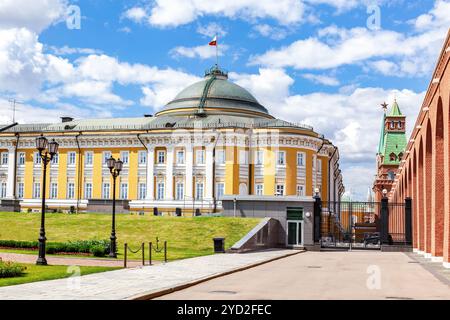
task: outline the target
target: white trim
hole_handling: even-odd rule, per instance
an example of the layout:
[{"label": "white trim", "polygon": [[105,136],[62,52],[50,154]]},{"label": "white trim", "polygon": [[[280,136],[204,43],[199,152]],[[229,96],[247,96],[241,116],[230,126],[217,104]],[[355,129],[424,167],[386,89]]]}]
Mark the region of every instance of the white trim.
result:
[{"label": "white trim", "polygon": [[431,256],[431,261],[434,262],[443,262],[443,257],[441,257]]},{"label": "white trim", "polygon": [[[75,199],[46,199],[46,204],[49,208],[56,207],[64,207],[77,206],[77,200]],[[24,199],[20,201],[20,206],[33,207],[40,208],[42,203],[42,199]],[[79,200],[78,203],[80,209],[86,209],[88,202],[88,200]]]},{"label": "white trim", "polygon": [[449,269],[450,269],[450,262],[443,262],[443,267]]}]

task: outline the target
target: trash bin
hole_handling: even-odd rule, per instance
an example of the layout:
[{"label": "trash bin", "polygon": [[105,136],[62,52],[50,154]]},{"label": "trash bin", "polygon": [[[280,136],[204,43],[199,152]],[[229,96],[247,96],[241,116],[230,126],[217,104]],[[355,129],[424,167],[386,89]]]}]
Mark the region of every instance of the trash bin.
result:
[{"label": "trash bin", "polygon": [[217,253],[225,253],[225,245],[224,247],[225,238],[221,238],[220,237],[216,238],[213,238],[214,244],[214,252]]},{"label": "trash bin", "polygon": [[182,216],[182,212],[181,208],[176,208],[176,213],[175,211],[176,215],[176,216],[181,217]]},{"label": "trash bin", "polygon": [[158,216],[158,209],[159,208],[155,207],[154,206],[153,211],[154,216]]},{"label": "trash bin", "polygon": [[201,216],[201,213],[199,208],[196,208],[195,212],[195,216]]}]

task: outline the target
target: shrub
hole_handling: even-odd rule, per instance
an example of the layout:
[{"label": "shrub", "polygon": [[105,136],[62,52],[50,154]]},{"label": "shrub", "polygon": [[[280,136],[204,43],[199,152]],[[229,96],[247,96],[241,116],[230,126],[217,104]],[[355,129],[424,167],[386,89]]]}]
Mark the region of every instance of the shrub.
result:
[{"label": "shrub", "polygon": [[0,259],[0,278],[15,277],[22,275],[26,267],[21,265],[20,264],[8,261],[4,262]]},{"label": "shrub", "polygon": [[107,251],[106,251],[104,246],[100,245],[94,245],[90,248],[90,252],[94,255],[93,256],[97,257],[101,257],[105,256]]}]

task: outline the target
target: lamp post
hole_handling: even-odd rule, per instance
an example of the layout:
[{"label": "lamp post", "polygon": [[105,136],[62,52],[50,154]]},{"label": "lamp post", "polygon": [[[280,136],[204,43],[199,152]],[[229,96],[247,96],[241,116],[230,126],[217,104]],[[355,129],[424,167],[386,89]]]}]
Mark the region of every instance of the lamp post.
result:
[{"label": "lamp post", "polygon": [[120,159],[116,160],[111,156],[107,161],[107,167],[108,167],[113,178],[113,196],[112,219],[112,227],[110,239],[111,243],[110,244],[110,250],[109,257],[113,258],[117,258],[116,249],[116,245],[115,222],[115,206],[116,196],[115,198],[116,190],[116,179],[119,175],[123,167],[123,163]]},{"label": "lamp post", "polygon": [[47,265],[47,261],[45,257],[45,247],[46,243],[45,230],[45,202],[46,182],[46,178],[47,164],[51,161],[58,150],[59,145],[54,139],[50,142],[41,134],[36,140],[36,147],[39,152],[39,156],[41,157],[43,167],[42,188],[42,193],[41,222],[38,248],[39,248],[38,258],[36,262],[37,265]]}]

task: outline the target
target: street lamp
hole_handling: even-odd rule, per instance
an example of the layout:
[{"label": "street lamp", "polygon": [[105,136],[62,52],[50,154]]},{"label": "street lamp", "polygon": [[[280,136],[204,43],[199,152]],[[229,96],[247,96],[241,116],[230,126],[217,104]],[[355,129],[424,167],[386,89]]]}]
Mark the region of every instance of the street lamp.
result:
[{"label": "street lamp", "polygon": [[45,230],[45,203],[46,181],[46,172],[48,163],[52,160],[54,156],[58,151],[59,144],[53,139],[50,143],[42,134],[36,140],[36,147],[39,152],[39,155],[41,158],[43,166],[42,189],[42,193],[41,222],[38,248],[39,248],[38,258],[36,262],[37,265],[47,265],[47,261],[45,257],[45,247],[46,243]]},{"label": "street lamp", "polygon": [[109,257],[113,258],[117,258],[116,250],[116,246],[115,223],[115,203],[116,197],[115,199],[116,189],[116,179],[119,175],[123,167],[123,163],[120,159],[116,160],[111,156],[107,161],[107,167],[108,167],[113,178],[113,197],[112,220],[112,229],[110,239],[111,243],[110,244],[110,250]]}]

